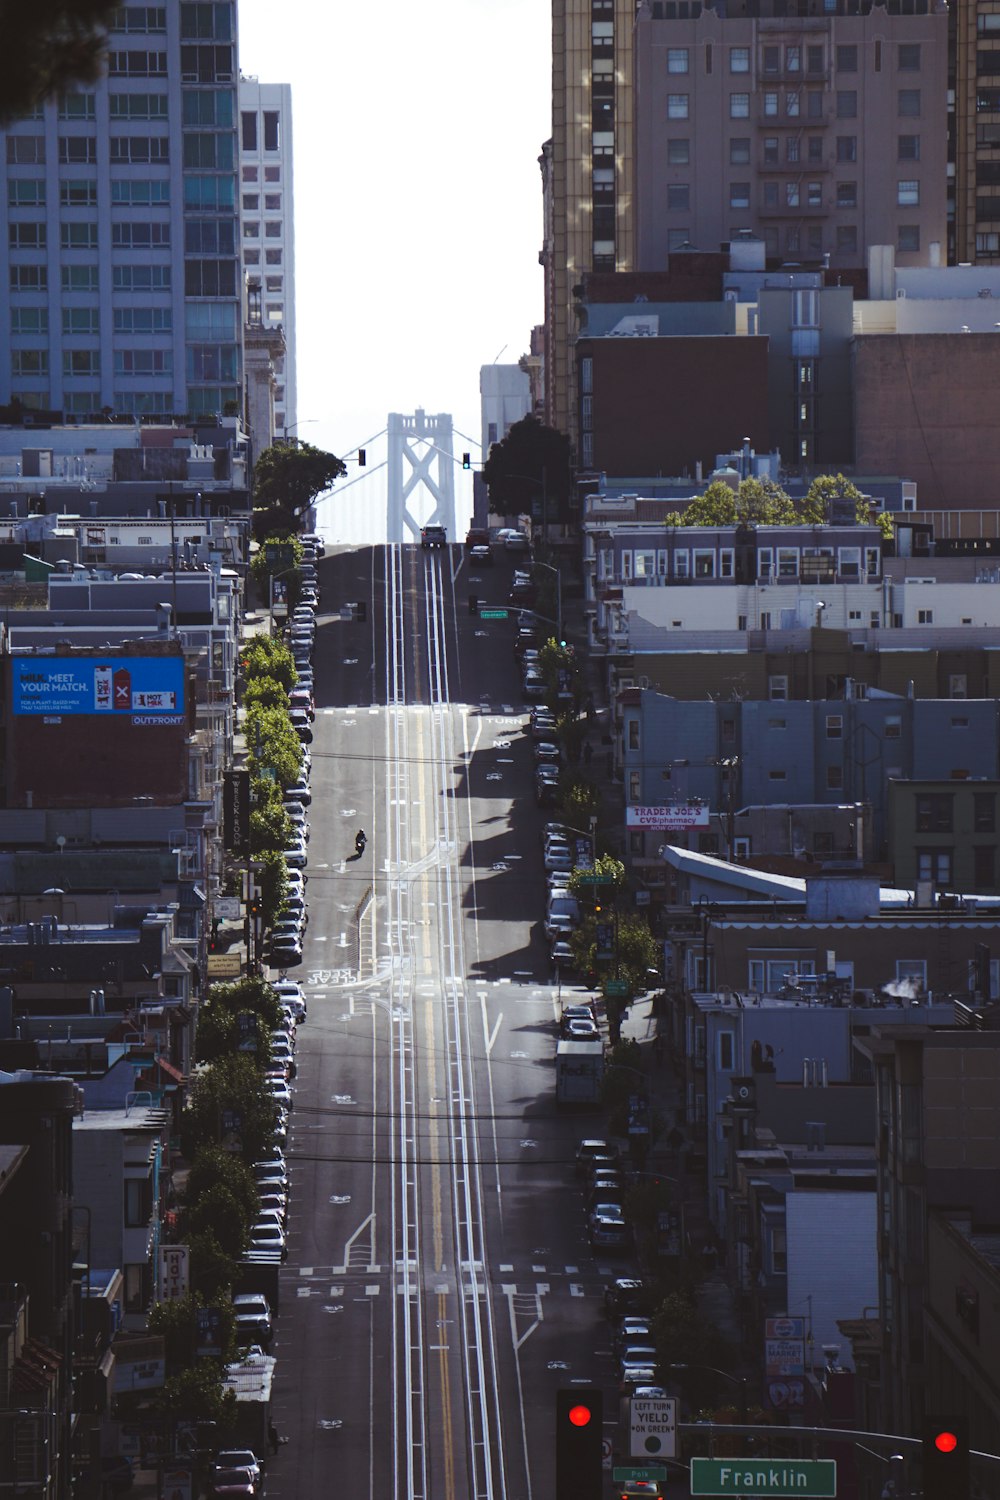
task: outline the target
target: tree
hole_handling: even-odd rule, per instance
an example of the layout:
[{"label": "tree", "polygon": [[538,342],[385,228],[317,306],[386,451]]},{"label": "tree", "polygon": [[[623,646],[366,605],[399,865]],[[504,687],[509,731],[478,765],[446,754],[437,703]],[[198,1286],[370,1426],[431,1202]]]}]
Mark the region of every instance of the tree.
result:
[{"label": "tree", "polygon": [[[154,1304],[147,1319],[149,1332],[164,1337],[166,1370],[169,1377],[191,1364],[196,1346],[197,1316],[208,1304],[200,1293],[194,1292],[180,1298]],[[211,1304],[216,1307],[220,1316],[221,1345],[226,1358],[235,1343],[235,1315],[230,1298]]]},{"label": "tree", "polygon": [[753,476],[749,476],[741,481],[737,497],[737,515],[740,525],[794,525],[798,519],[793,502],[781,486],[769,478],[763,479]]},{"label": "tree", "polygon": [[234,1392],[223,1387],[221,1367],[215,1360],[202,1358],[188,1368],[169,1378],[160,1392],[155,1393],[152,1403],[154,1409],[168,1415],[206,1422],[215,1421],[218,1435],[234,1431],[237,1419],[237,1399]]},{"label": "tree", "polygon": [[254,678],[246,684],[243,695],[244,707],[249,708],[255,706],[263,708],[274,708],[287,710],[289,706],[289,694],[279,681],[272,677],[260,676]]},{"label": "tree", "polygon": [[279,784],[286,788],[298,780],[302,762],[302,746],[286,712],[253,704],[247,711],[245,723],[245,735],[249,751],[248,766],[252,778],[260,778],[263,769],[271,770]]},{"label": "tree", "polygon": [[236,1196],[226,1184],[220,1181],[205,1190],[185,1212],[186,1227],[194,1234],[211,1235],[225,1255],[237,1261],[246,1251],[249,1241],[249,1228],[252,1218],[245,1215]]},{"label": "tree", "polygon": [[259,677],[270,677],[278,682],[289,693],[298,679],[292,655],[288,647],[276,637],[257,635],[242,647],[240,660],[245,681],[250,682]]},{"label": "tree", "polygon": [[539,522],[564,522],[570,518],[570,500],[572,493],[572,475],[569,438],[530,414],[511,426],[505,438],[491,446],[483,471],[489,488],[491,511],[502,514],[528,513]]},{"label": "tree", "polygon": [[116,5],[106,0],[37,0],[32,4],[10,4],[3,6],[3,46],[0,50],[0,125],[6,126],[61,91],[72,91],[77,85],[93,83],[99,76],[106,49],[107,31]]},{"label": "tree", "polygon": [[712,526],[735,525],[738,519],[736,492],[723,480],[715,480],[710,483],[702,495],[691,501],[682,514],[679,524],[686,526]]},{"label": "tree", "polygon": [[266,852],[281,851],[288,847],[292,832],[291,822],[281,803],[273,800],[261,807],[253,808],[250,814],[250,843],[251,855],[255,858]]},{"label": "tree", "polygon": [[591,818],[597,815],[600,804],[600,793],[595,783],[580,774],[566,772],[560,780],[560,803],[563,814],[571,826],[588,826]]},{"label": "tree", "polygon": [[[661,959],[660,950],[644,919],[634,915],[619,915],[615,921],[615,959],[602,962],[610,964],[615,976],[625,980],[631,993],[646,990],[649,970],[659,967]],[[596,978],[602,961],[597,956],[597,915],[588,912],[570,938],[578,968],[585,974]],[[609,909],[599,915],[602,924],[611,923],[614,914]]]},{"label": "tree", "polygon": [[625,868],[623,863],[612,855],[604,854],[595,859],[592,873],[599,874],[607,880],[609,884],[597,887],[583,881],[583,871],[575,868],[569,877],[568,888],[577,899],[588,895],[592,897],[595,890],[600,891],[602,896],[613,902],[618,892],[625,888]]},{"label": "tree", "polygon": [[265,927],[271,927],[284,902],[288,891],[287,864],[283,851],[264,851],[260,858],[260,868],[257,873],[257,882],[261,892],[261,919]]},{"label": "tree", "polygon": [[[214,1144],[202,1148],[191,1163],[184,1189],[185,1201],[192,1204],[217,1184],[224,1184],[236,1200],[241,1214],[249,1220],[257,1211],[259,1200],[255,1181],[249,1166],[237,1155]],[[199,1036],[202,1022],[199,1018]]]},{"label": "tree", "polygon": [[335,456],[302,441],[291,445],[282,444],[270,447],[261,454],[255,466],[253,479],[254,533],[258,540],[272,531],[294,531],[302,515],[316,497],[330,488],[334,481],[347,473],[346,465]]},{"label": "tree", "polygon": [[275,1104],[264,1084],[262,1069],[250,1053],[240,1052],[217,1059],[193,1080],[181,1124],[182,1149],[185,1156],[193,1156],[199,1148],[220,1142],[226,1129],[227,1119],[233,1122],[233,1134],[239,1139],[244,1159],[251,1161],[258,1160],[264,1150],[273,1143],[276,1114]]},{"label": "tree", "polygon": [[869,503],[851,480],[839,473],[835,476],[827,474],[814,478],[801,505],[801,516],[803,520],[812,524],[823,524],[829,521],[832,505],[835,500],[846,500],[854,503],[855,519],[862,525],[870,522]]},{"label": "tree", "polygon": [[238,1260],[225,1252],[211,1231],[199,1231],[189,1233],[187,1240],[191,1256],[191,1289],[207,1299],[214,1305],[222,1298],[228,1300],[231,1289],[235,1283],[239,1267]]}]

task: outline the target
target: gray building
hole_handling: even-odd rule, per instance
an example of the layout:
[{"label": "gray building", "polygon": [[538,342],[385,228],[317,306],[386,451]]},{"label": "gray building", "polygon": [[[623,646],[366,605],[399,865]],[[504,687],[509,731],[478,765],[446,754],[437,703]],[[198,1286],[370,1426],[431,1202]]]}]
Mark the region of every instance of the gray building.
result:
[{"label": "gray building", "polygon": [[863,266],[870,246],[894,245],[902,263],[917,265],[943,262],[946,238],[947,16],[945,7],[917,2],[908,14],[844,0],[811,0],[791,15],[776,4],[690,7],[646,0],[638,8],[634,39],[637,238],[636,265],[643,270],[663,268],[670,254],[692,247],[710,251],[749,232],[764,240],[768,255],[794,261],[827,257],[833,267]]},{"label": "gray building", "polygon": [[0,337],[0,402],[82,418],[111,412],[135,416],[222,413],[240,408],[242,386],[242,286],[240,277],[237,118],[237,25],[235,0],[209,5],[125,6],[114,12],[106,73],[95,85],[50,101],[0,134],[6,231],[0,244]]}]

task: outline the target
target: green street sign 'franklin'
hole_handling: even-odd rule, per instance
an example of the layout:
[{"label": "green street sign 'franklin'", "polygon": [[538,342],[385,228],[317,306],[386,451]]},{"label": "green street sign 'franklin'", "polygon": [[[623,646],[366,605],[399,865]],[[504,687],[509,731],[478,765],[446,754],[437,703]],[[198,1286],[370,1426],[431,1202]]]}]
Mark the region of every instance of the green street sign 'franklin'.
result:
[{"label": "green street sign 'franklin'", "polygon": [[836,1462],[832,1460],[769,1460],[692,1458],[690,1474],[690,1491],[692,1496],[770,1496],[835,1497],[837,1492],[836,1481]]}]

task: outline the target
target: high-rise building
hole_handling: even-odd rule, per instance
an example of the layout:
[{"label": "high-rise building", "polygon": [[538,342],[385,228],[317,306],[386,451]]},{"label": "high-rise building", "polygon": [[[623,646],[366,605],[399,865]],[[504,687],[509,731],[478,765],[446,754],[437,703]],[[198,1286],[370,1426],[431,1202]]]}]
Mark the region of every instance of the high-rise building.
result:
[{"label": "high-rise building", "polygon": [[100,413],[204,416],[239,412],[242,395],[242,282],[240,274],[237,133],[237,21],[235,0],[217,0],[209,5],[174,0],[162,5],[123,5],[114,14],[105,75],[94,85],[52,100],[0,133],[6,231],[0,243],[0,402],[87,418]]},{"label": "high-rise building", "polygon": [[254,78],[241,77],[239,86],[242,235],[242,259],[248,291],[259,310],[259,326],[264,330],[282,330],[285,352],[276,356],[274,399],[274,423],[276,435],[292,431],[297,421],[295,334],[292,131],[291,88],[286,84],[265,84]]},{"label": "high-rise building", "polygon": [[639,7],[635,33],[637,263],[640,270],[663,270],[671,253],[692,248],[711,252],[748,234],[762,239],[769,259],[824,261],[835,269],[864,267],[870,246],[890,246],[898,266],[943,265],[946,256],[947,14],[930,0],[875,8],[866,0],[809,0],[791,16],[781,0],[761,0],[760,5],[687,5],[660,0]]},{"label": "high-rise building", "polygon": [[1000,14],[988,0],[954,0],[949,6],[949,99],[954,101],[949,140],[950,147],[949,260],[953,263],[1000,263],[1000,159],[994,154],[1000,147]]},{"label": "high-rise building", "polygon": [[543,151],[542,168],[545,199],[545,239],[542,256],[545,279],[545,420],[576,441],[576,383],[573,341],[576,331],[573,289],[590,270],[631,270],[633,266],[632,127],[632,40],[636,0],[552,0],[552,137]]}]

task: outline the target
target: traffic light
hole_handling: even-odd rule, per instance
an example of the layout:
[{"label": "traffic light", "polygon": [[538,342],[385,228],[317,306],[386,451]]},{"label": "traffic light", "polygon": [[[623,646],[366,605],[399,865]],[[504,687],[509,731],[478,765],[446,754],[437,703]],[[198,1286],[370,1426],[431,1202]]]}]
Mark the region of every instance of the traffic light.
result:
[{"label": "traffic light", "polygon": [[968,1500],[970,1479],[968,1424],[965,1416],[925,1417],[922,1428],[923,1500]]},{"label": "traffic light", "polygon": [[362,467],[366,466],[366,450],[363,448],[359,448],[358,453],[358,465]]},{"label": "traffic light", "polygon": [[601,1391],[594,1388],[559,1389],[556,1394],[556,1475],[555,1500],[602,1500],[603,1486],[602,1451],[603,1429],[603,1399]]},{"label": "traffic light", "polygon": [[469,452],[463,452],[462,457],[462,467],[465,471],[471,469],[471,456]]}]

